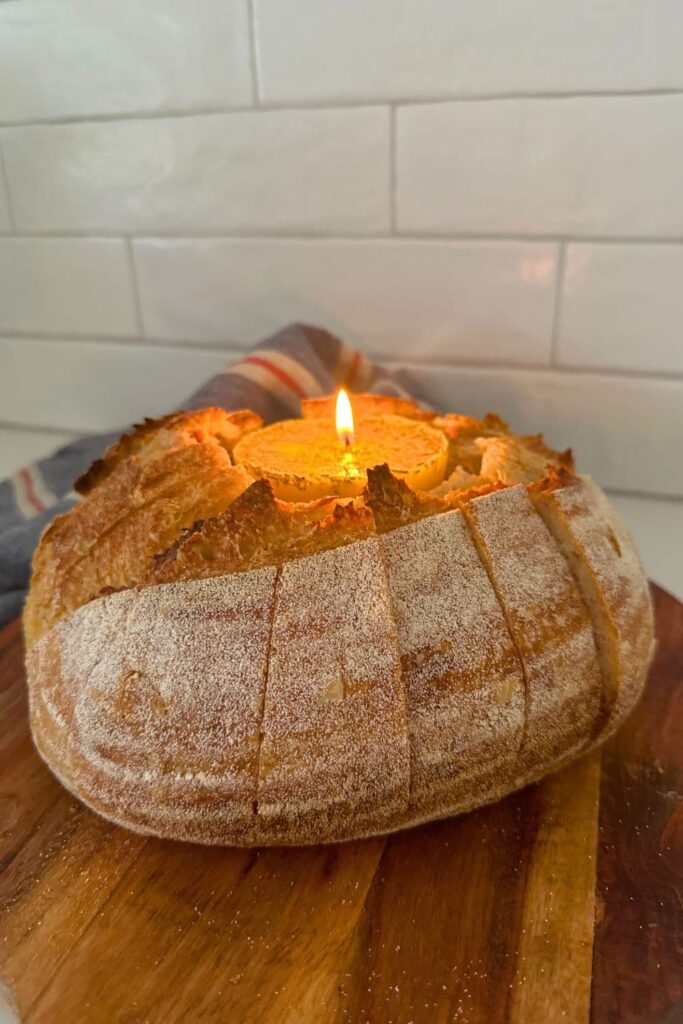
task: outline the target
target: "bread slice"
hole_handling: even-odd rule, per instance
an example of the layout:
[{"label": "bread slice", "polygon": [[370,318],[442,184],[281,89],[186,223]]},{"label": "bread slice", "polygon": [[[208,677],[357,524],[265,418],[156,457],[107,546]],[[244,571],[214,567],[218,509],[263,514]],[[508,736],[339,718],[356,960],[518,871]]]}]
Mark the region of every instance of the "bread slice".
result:
[{"label": "bread slice", "polygon": [[180,411],[155,419],[147,419],[141,424],[137,424],[114,444],[75,481],[74,488],[78,493],[86,495],[105,480],[124,461],[132,457],[146,462],[168,451],[198,443],[214,443],[230,453],[241,438],[263,425],[262,418],[250,410],[228,412],[216,406],[194,411]]},{"label": "bread slice", "polygon": [[257,805],[264,832],[278,842],[313,842],[323,834],[329,841],[385,830],[407,807],[409,784],[409,750],[405,698],[388,585],[378,538],[372,538],[285,564],[279,571],[262,729]]},{"label": "bread slice", "polygon": [[482,420],[469,416],[453,412],[434,418],[432,425],[445,433],[449,443],[449,451],[447,467],[447,477],[458,467],[475,476],[479,474],[481,463],[481,452],[476,443],[479,438],[500,436],[508,433],[508,424],[495,414],[487,413]]},{"label": "bread slice", "polygon": [[475,543],[495,589],[523,667],[526,692],[526,722],[520,764],[528,766],[575,754],[590,743],[598,724],[600,708],[601,670],[596,651],[591,619],[576,582],[554,539],[535,510],[525,488],[518,485],[488,496],[477,498],[467,505],[465,512]]},{"label": "bread slice", "polygon": [[478,437],[474,443],[481,456],[480,474],[487,480],[507,485],[522,484],[531,484],[545,477],[551,469],[573,472],[574,466],[573,455],[570,449],[562,453],[554,451],[546,446],[541,435],[525,436],[512,435],[497,437]]},{"label": "bread slice", "polygon": [[[201,414],[185,414],[193,429],[182,432],[175,416],[176,429],[148,427],[137,443],[145,447],[124,458],[112,448],[99,471],[99,485],[90,490],[82,502],[52,522],[43,533],[33,561],[33,578],[24,617],[26,639],[29,646],[60,618],[98,595],[104,589],[131,586],[140,581],[152,556],[170,545],[182,530],[200,518],[212,516],[224,510],[253,481],[243,466],[233,466],[226,446],[201,427]],[[205,419],[211,423],[216,418],[210,409]]]},{"label": "bread slice", "polygon": [[259,741],[276,570],[271,568],[233,576],[117,593],[85,605],[39,640],[28,655],[32,681],[31,718],[38,749],[56,774],[92,808],[139,831],[198,841],[242,843],[252,841]]},{"label": "bread slice", "polygon": [[411,753],[411,811],[419,817],[436,817],[463,805],[474,792],[483,795],[491,785],[504,785],[514,778],[524,727],[524,681],[522,668],[494,590],[472,540],[462,512],[457,509],[427,518],[380,536],[396,623],[408,713]]},{"label": "bread slice", "polygon": [[602,669],[602,707],[605,729],[609,732],[628,714],[640,695],[651,656],[654,624],[652,603],[647,580],[630,534],[600,488],[588,477],[583,476],[564,487],[532,492],[536,507],[566,558],[589,610]]}]

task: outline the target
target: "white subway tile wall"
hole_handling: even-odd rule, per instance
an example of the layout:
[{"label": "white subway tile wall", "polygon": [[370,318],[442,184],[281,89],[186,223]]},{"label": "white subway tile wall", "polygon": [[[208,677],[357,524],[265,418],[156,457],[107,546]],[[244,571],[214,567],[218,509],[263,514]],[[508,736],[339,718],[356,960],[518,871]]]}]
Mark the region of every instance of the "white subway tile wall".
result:
[{"label": "white subway tile wall", "polygon": [[216,232],[368,233],[386,231],[390,220],[389,115],[387,108],[366,107],[357,109],[248,112],[9,128],[2,133],[6,172],[18,231],[38,232]]},{"label": "white subway tile wall", "polygon": [[594,0],[514,0],[487,0],[479,3],[448,0],[345,0],[341,4],[316,0],[254,0],[256,15],[256,45],[262,98],[277,103],[425,99],[515,93],[570,93],[683,87],[682,47],[683,9],[677,0],[598,2]]},{"label": "white subway tile wall", "polygon": [[6,184],[3,153],[0,140],[0,234],[8,232],[12,229],[12,223],[9,200]]},{"label": "white subway tile wall", "polygon": [[57,334],[135,336],[139,331],[135,308],[134,291],[128,252],[123,239],[103,239],[11,238],[0,238],[0,331]]},{"label": "white subway tile wall", "polygon": [[229,351],[172,350],[146,344],[118,344],[107,341],[94,344],[83,340],[12,337],[0,337],[0,406],[3,422],[15,425],[54,427],[64,431],[89,432],[121,428],[142,417],[160,415],[177,406],[208,377],[219,371],[234,354]]},{"label": "white subway tile wall", "polygon": [[247,345],[293,320],[316,323],[362,346],[369,355],[447,360],[455,351],[461,359],[488,362],[512,358],[520,363],[546,364],[550,363],[558,246],[546,243],[484,242],[223,240],[212,239],[178,240],[135,240],[134,249],[145,328],[151,336],[176,340],[193,339]]},{"label": "white subway tile wall", "polygon": [[545,429],[554,444],[574,444],[582,464],[609,486],[632,492],[683,496],[682,470],[669,453],[683,430],[683,7],[678,1],[597,3],[592,0],[495,0],[480,4],[433,0],[146,0],[5,0],[0,11],[0,418],[7,430],[75,432],[115,427],[171,407],[237,351],[295,318],[327,326],[386,362],[404,363],[439,403],[477,413],[497,407],[522,429]]},{"label": "white subway tile wall", "polygon": [[683,95],[667,96],[497,100],[414,105],[399,109],[397,127],[398,228],[403,232],[610,236],[631,237],[645,236],[682,237],[683,227]]},{"label": "white subway tile wall", "polygon": [[612,367],[626,370],[683,374],[683,247],[676,245],[652,245],[572,244],[568,247],[564,272],[558,336],[558,359],[561,366]]},{"label": "white subway tile wall", "polygon": [[219,109],[248,105],[253,101],[253,83],[250,69],[248,0],[86,0],[26,0],[4,3],[0,23],[0,123],[6,123],[172,110]]}]

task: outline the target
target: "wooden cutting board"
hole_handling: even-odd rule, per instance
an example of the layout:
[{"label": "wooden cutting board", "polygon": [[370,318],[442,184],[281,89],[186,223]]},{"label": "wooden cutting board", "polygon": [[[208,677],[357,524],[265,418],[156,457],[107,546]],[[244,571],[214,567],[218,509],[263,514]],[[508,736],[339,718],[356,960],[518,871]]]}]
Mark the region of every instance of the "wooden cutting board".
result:
[{"label": "wooden cutting board", "polygon": [[224,1024],[423,1024],[513,1024],[648,1024],[683,1021],[683,605],[655,587],[659,648],[644,699],[625,727],[603,750],[536,786],[479,812],[383,839],[301,850],[237,851],[146,840],[104,822],[76,802],[53,779],[32,750],[28,726],[19,625],[0,633],[0,973],[6,998],[24,1021],[63,1024],[206,1021]]}]

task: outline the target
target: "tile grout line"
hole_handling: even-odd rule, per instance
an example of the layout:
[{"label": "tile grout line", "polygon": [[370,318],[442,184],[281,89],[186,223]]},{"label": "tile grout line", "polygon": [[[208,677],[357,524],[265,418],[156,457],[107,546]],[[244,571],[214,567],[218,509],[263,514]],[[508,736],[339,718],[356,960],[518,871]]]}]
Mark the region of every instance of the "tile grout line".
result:
[{"label": "tile grout line", "polygon": [[64,428],[52,425],[29,424],[0,420],[0,435],[4,430],[19,431],[27,433],[45,433],[58,435],[67,434],[74,435],[74,438],[88,436],[88,432],[81,429],[71,428]]},{"label": "tile grout line", "polygon": [[0,240],[15,238],[39,240],[88,240],[129,238],[134,242],[176,241],[180,243],[211,240],[230,242],[317,243],[366,244],[394,241],[399,245],[419,242],[450,243],[481,243],[546,244],[573,243],[598,246],[607,245],[624,247],[653,246],[674,247],[683,245],[683,235],[671,236],[628,236],[610,235],[596,236],[568,233],[556,234],[521,232],[461,232],[456,229],[450,232],[438,232],[399,230],[394,234],[390,232],[354,233],[334,232],[330,229],[302,232],[296,229],[280,229],[269,228],[236,232],[227,227],[213,230],[195,230],[191,232],[168,230],[115,230],[99,228],[85,229],[49,229],[11,233],[0,231]]},{"label": "tile grout line", "polygon": [[[313,110],[359,109],[392,105],[410,107],[451,104],[546,100],[557,101],[579,99],[640,98],[674,97],[683,96],[683,88],[652,88],[648,89],[618,90],[516,91],[411,97],[389,96],[343,100],[331,97],[309,100],[258,101],[257,105],[239,103],[231,105],[153,110],[142,109],[108,113],[95,113],[79,115],[66,115],[49,119],[41,118],[13,121],[0,121],[0,129],[14,129],[24,127],[46,127],[71,124],[106,123],[113,121],[178,118],[267,111],[280,112],[303,112]],[[249,0],[249,9],[251,13],[253,0]]]},{"label": "tile grout line", "polygon": [[559,331],[562,308],[563,288],[564,290],[567,243],[564,239],[559,241],[558,260],[555,284],[555,297],[551,333],[550,364],[553,368],[558,368],[558,351]]},{"label": "tile grout line", "polygon": [[[409,358],[389,357],[385,353],[370,350],[369,357],[383,366],[407,368],[418,372],[426,370],[492,372],[498,371],[539,374],[548,373],[564,376],[596,376],[616,379],[679,384],[683,382],[683,371],[655,371],[608,366],[572,365],[564,364],[553,366],[546,362],[514,362],[498,359],[487,362],[460,360],[451,362],[440,360],[421,361]],[[136,336],[53,333],[34,331],[4,329],[0,327],[0,341],[26,341],[49,344],[82,344],[94,349],[102,343],[124,347],[144,345],[165,350],[169,353],[208,354],[222,353],[230,359],[246,355],[248,351],[243,341],[237,342],[228,338],[214,339],[196,339],[142,335]]]},{"label": "tile grout line", "polygon": [[494,373],[498,371],[509,372],[556,374],[561,376],[582,375],[597,377],[644,380],[678,383],[683,382],[683,373],[679,371],[651,371],[613,367],[576,366],[564,364],[556,366],[552,366],[544,362],[529,363],[513,362],[496,359],[486,362],[460,360],[456,362],[448,362],[439,359],[426,361],[421,361],[409,358],[389,358],[385,355],[370,352],[368,357],[389,368],[408,368],[414,371],[434,370],[439,371],[466,370]]},{"label": "tile grout line", "polygon": [[31,332],[22,330],[5,330],[0,327],[0,343],[6,341],[33,342],[41,344],[54,345],[66,344],[84,345],[93,350],[102,345],[113,345],[121,348],[146,346],[168,350],[168,354],[179,352],[187,354],[212,354],[221,353],[230,358],[247,355],[248,351],[243,342],[239,343],[224,339],[216,340],[207,339],[201,340],[179,339],[138,335],[130,336],[105,334],[99,335],[87,334]]},{"label": "tile grout line", "polygon": [[257,109],[262,108],[261,94],[258,70],[257,43],[256,14],[254,0],[247,0],[248,30],[248,39],[249,61],[253,103]]},{"label": "tile grout line", "polygon": [[145,338],[146,333],[138,278],[137,269],[132,241],[127,235],[124,239],[128,274],[131,288],[136,326],[140,337]]},{"label": "tile grout line", "polygon": [[0,134],[0,181],[4,183],[10,227],[11,231],[9,237],[13,237],[17,235],[17,230],[10,187],[9,178],[6,165],[2,139]]},{"label": "tile grout line", "polygon": [[390,208],[390,232],[391,236],[396,236],[397,232],[397,176],[398,172],[397,159],[397,109],[395,104],[390,105],[389,122],[389,157],[390,161],[389,170]]}]

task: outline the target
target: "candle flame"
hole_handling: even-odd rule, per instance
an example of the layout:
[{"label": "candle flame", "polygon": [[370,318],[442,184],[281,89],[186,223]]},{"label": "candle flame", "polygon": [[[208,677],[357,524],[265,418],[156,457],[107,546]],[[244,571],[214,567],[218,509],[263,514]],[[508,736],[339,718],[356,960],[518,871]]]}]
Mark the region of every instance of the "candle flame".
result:
[{"label": "candle flame", "polygon": [[354,424],[352,408],[348,394],[342,387],[338,393],[336,403],[336,429],[339,440],[345,444],[348,449],[354,440]]}]

